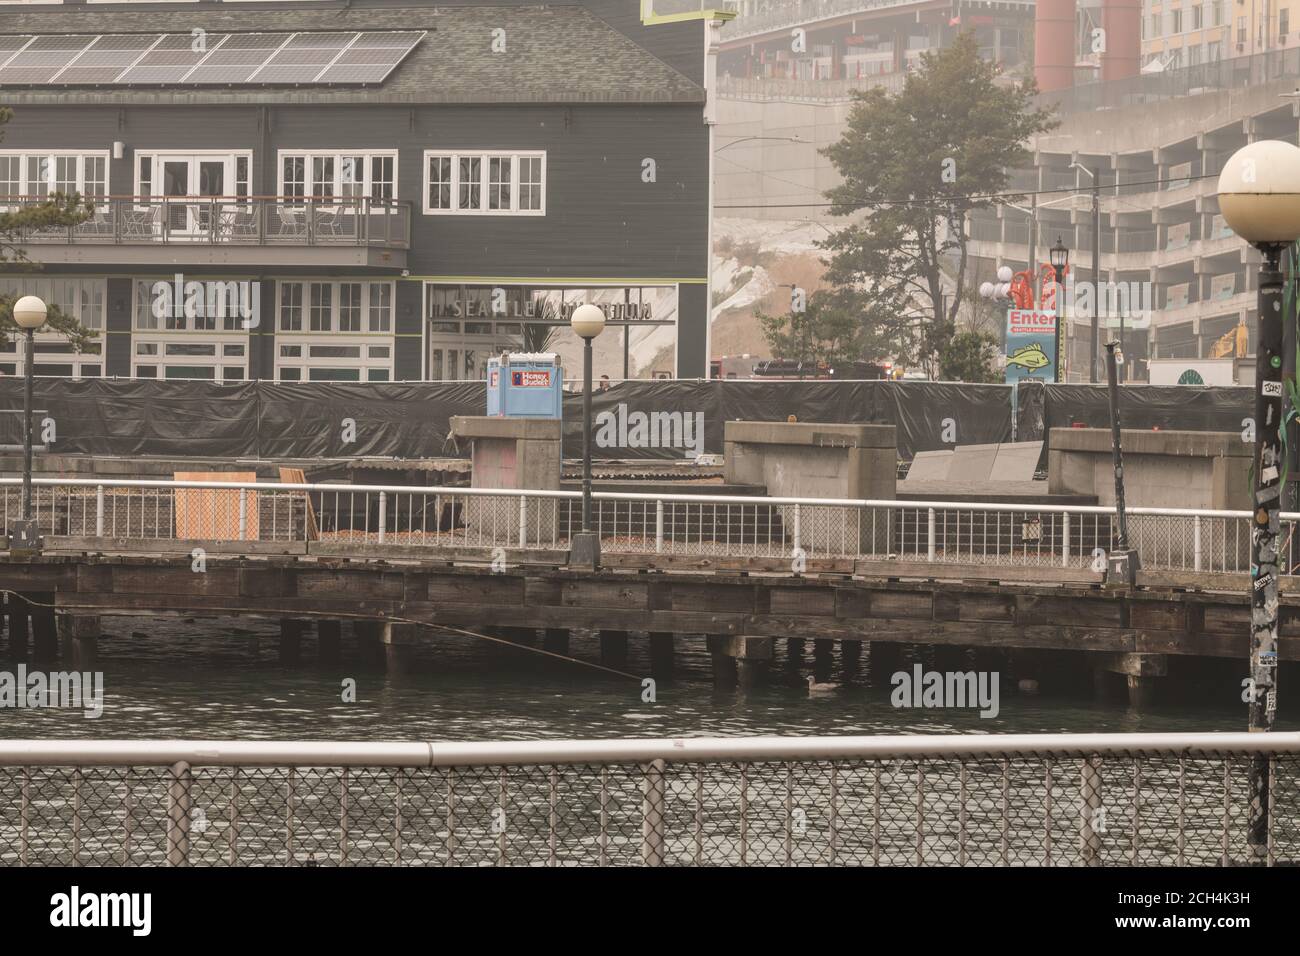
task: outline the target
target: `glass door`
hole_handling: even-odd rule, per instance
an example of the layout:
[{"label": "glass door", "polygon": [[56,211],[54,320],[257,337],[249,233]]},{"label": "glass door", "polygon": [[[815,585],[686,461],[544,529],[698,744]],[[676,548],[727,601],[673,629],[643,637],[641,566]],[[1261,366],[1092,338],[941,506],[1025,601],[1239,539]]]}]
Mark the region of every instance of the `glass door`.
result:
[{"label": "glass door", "polygon": [[[223,203],[211,201],[226,196],[227,188],[233,177],[234,156],[159,155],[156,160],[166,204],[165,217],[169,234],[173,237],[207,237],[215,225],[214,220],[220,221]],[[205,201],[184,202],[188,198]]]}]

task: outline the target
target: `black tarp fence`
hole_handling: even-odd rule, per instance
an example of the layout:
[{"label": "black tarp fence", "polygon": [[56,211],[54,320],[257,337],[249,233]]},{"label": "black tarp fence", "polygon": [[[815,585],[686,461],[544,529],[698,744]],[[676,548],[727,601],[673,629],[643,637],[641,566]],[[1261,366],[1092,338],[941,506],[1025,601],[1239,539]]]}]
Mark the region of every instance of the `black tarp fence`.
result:
[{"label": "black tarp fence", "polygon": [[[34,408],[54,422],[56,453],[128,457],[269,458],[438,457],[468,454],[448,435],[451,416],[485,414],[485,383],[237,383],[96,379],[36,379],[34,386]],[[763,381],[623,381],[593,395],[593,444],[597,458],[681,460],[698,453],[721,454],[726,420],[828,422],[896,425],[899,457],[910,460],[915,452],[1012,440],[1011,387],[955,383],[864,381],[769,382]],[[1249,388],[1124,386],[1120,409],[1125,428],[1241,431],[1254,401]],[[1024,383],[1016,390],[1017,438],[1022,441],[1046,440],[1048,429],[1081,423],[1100,428],[1109,424],[1105,386]],[[564,450],[567,458],[581,455],[581,394],[564,396]],[[0,410],[22,409],[22,380],[0,378]]]},{"label": "black tarp fence", "polygon": [[[1121,423],[1124,429],[1245,432],[1253,415],[1254,394],[1250,388],[1234,386],[1167,386],[1127,385],[1120,388],[1119,408]],[[1110,427],[1108,392],[1105,385],[1055,384],[1032,382],[1019,385],[1017,400],[1017,437],[1023,441],[1048,440],[1050,429],[1078,425],[1101,428]]]},{"label": "black tarp fence", "polygon": [[[366,456],[412,458],[468,454],[448,435],[451,416],[485,414],[485,383],[222,383],[186,381],[36,379],[33,406],[56,423],[51,452],[86,455],[224,458],[346,458]],[[608,459],[683,459],[699,453],[722,454],[725,420],[785,421],[791,414],[804,422],[883,423],[897,425],[899,455],[909,459],[916,451],[1009,440],[1011,420],[1010,390],[1003,386],[913,382],[757,382],[751,381],[623,381],[593,395],[595,456]],[[564,396],[564,444],[567,457],[581,456],[581,394],[569,393]],[[0,409],[22,408],[22,380],[4,379],[0,381]]]}]

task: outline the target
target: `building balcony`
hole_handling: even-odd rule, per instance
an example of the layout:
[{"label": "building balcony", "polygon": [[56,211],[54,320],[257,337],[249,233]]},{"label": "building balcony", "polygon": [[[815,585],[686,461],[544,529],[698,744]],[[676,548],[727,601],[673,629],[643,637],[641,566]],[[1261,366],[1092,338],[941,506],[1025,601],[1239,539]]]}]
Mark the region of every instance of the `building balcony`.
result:
[{"label": "building balcony", "polygon": [[[80,224],[22,231],[16,239],[31,261],[46,264],[111,265],[168,265],[345,267],[396,270],[406,268],[411,232],[411,205],[405,201],[361,199],[305,199],[294,197],[113,197],[95,201],[94,215]],[[13,211],[43,202],[40,198],[3,198],[0,209]]]}]

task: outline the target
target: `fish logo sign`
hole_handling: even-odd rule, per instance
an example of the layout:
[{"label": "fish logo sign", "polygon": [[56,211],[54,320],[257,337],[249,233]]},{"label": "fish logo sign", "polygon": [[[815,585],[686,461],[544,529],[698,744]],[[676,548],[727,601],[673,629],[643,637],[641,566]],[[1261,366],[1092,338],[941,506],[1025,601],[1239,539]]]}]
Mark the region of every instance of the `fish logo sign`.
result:
[{"label": "fish logo sign", "polygon": [[1039,343],[1033,343],[1018,348],[1007,357],[1006,361],[1008,365],[1016,365],[1028,370],[1035,370],[1045,367],[1050,364],[1050,360]]}]

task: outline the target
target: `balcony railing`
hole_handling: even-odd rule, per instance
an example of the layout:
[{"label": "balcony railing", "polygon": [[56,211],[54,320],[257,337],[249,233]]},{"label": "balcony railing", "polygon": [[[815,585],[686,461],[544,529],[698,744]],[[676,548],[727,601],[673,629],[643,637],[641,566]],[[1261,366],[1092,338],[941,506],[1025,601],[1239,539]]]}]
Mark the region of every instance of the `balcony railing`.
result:
[{"label": "balcony railing", "polygon": [[[110,197],[94,200],[94,214],[78,225],[46,227],[19,232],[18,244],[109,244],[355,246],[409,249],[411,217],[409,202],[363,198],[311,197],[262,197]],[[0,211],[15,211],[44,204],[47,200],[33,197],[0,197]]]}]

